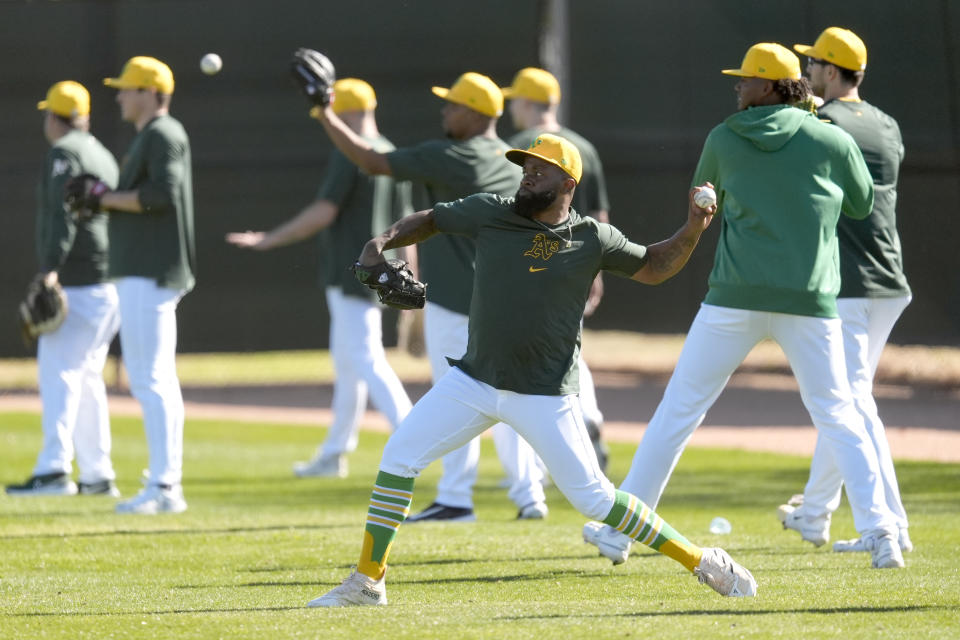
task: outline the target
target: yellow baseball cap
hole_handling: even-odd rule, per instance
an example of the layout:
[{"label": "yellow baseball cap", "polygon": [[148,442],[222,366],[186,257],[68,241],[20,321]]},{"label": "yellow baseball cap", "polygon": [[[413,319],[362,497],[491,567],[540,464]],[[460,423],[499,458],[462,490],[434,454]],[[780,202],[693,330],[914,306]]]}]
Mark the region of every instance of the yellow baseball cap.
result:
[{"label": "yellow baseball cap", "polygon": [[465,106],[489,117],[499,117],[503,111],[503,95],[499,87],[487,76],[474,72],[467,72],[460,76],[455,82],[451,88],[432,86],[432,93],[444,99]]},{"label": "yellow baseball cap", "polygon": [[90,98],[89,93],[85,87],[79,83],[67,80],[56,83],[47,92],[46,99],[37,104],[38,110],[47,110],[57,115],[68,118],[74,118],[80,116],[87,116],[90,112]]},{"label": "yellow baseball cap", "polygon": [[333,86],[335,99],[332,104],[333,111],[338,114],[349,111],[366,111],[374,109],[377,105],[376,95],[371,85],[363,80],[355,78],[343,78],[336,81]]},{"label": "yellow baseball cap", "polygon": [[544,133],[537,137],[530,145],[527,150],[514,149],[507,151],[505,155],[508,160],[518,165],[522,166],[526,157],[535,157],[557,166],[579,183],[582,175],[582,162],[580,154],[575,145],[564,138],[552,134]]},{"label": "yellow baseball cap", "polygon": [[527,67],[519,71],[515,76],[511,86],[501,89],[504,99],[523,98],[547,104],[554,104],[559,103],[561,94],[559,82],[552,73],[543,69],[532,67]]},{"label": "yellow baseball cap", "polygon": [[822,32],[813,46],[799,44],[795,44],[794,48],[798,53],[813,58],[823,60],[837,66],[856,71],[862,71],[866,69],[867,55],[865,44],[856,34],[849,30],[838,27],[830,27]]},{"label": "yellow baseball cap", "polygon": [[744,77],[755,77],[773,80],[789,79],[799,80],[801,75],[799,59],[795,54],[777,43],[759,43],[752,46],[747,52],[739,69],[728,69],[722,70],[722,74]]},{"label": "yellow baseball cap", "polygon": [[174,78],[170,67],[156,58],[145,56],[137,56],[128,60],[124,66],[119,78],[104,78],[104,85],[118,89],[128,89],[155,88],[160,94],[172,94],[174,90]]}]

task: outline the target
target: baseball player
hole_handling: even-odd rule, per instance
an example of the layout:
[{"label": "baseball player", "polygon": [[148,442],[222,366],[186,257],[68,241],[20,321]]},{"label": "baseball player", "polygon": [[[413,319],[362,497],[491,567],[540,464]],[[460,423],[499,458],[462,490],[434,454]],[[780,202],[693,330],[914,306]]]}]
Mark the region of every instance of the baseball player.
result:
[{"label": "baseball player", "polygon": [[[688,440],[735,370],[755,344],[766,338],[774,339],[782,348],[797,379],[802,398],[825,446],[841,471],[858,531],[872,542],[874,568],[904,567],[895,517],[886,504],[876,452],[853,402],[845,371],[842,335],[835,299],[840,287],[836,227],[841,213],[860,220],[870,214],[874,201],[873,184],[864,159],[852,138],[836,126],[823,123],[813,113],[791,106],[809,97],[809,84],[801,77],[798,57],[778,44],[761,43],[749,48],[740,68],[722,71],[737,78],[738,111],[709,133],[693,178],[694,184],[708,179],[716,184],[722,225],[707,296],[691,327],[670,382],[638,448],[630,470],[621,487],[655,507]],[[585,524],[583,536],[616,563],[625,561],[630,542],[598,521]]]},{"label": "baseball player", "polygon": [[[557,117],[561,94],[559,82],[549,71],[528,66],[516,74],[510,87],[502,89],[504,97],[509,100],[509,109],[514,127],[520,131],[507,141],[512,147],[524,149],[541,133],[553,133],[573,142],[580,152],[583,163],[583,175],[574,195],[573,206],[575,210],[603,222],[609,222],[609,204],[602,164],[594,146],[581,136],[560,124]],[[608,449],[601,439],[603,416],[598,406],[592,375],[581,353],[580,367],[580,401],[589,433],[602,470],[607,471]],[[597,275],[585,308],[586,317],[594,312],[603,294],[602,274]],[[508,437],[516,432],[505,429],[494,429],[494,438],[503,432]]]},{"label": "baseball player", "polygon": [[[860,221],[842,217],[838,225],[841,283],[837,306],[841,323],[847,374],[855,408],[862,417],[878,460],[886,503],[897,519],[900,550],[911,551],[913,546],[909,536],[907,516],[902,502],[891,453],[872,393],[873,380],[882,350],[895,323],[912,298],[905,275],[895,215],[897,179],[904,149],[898,124],[893,118],[860,98],[858,87],[863,80],[867,57],[866,48],[859,36],[841,27],[826,28],[813,45],[794,45],[794,49],[807,57],[806,72],[814,93],[825,101],[818,114],[848,132],[861,150],[873,180],[876,195],[872,215]],[[813,457],[809,480],[801,497],[777,510],[785,527],[799,531],[802,537],[819,546],[828,540],[831,515],[839,506],[842,480],[841,470],[830,456],[828,443],[820,435]],[[870,538],[835,542],[834,551],[868,551]]]},{"label": "baseball player", "polygon": [[[321,277],[331,318],[329,342],[336,373],[332,404],[334,418],[326,439],[312,460],[295,464],[294,471],[298,477],[324,476],[347,477],[347,454],[356,449],[359,422],[367,403],[368,390],[374,403],[395,429],[411,408],[411,403],[399,379],[387,361],[382,342],[382,315],[372,290],[358,282],[343,266],[356,257],[375,230],[386,228],[409,210],[409,187],[386,176],[375,177],[364,174],[339,151],[335,149],[330,156],[327,172],[314,201],[293,218],[269,232],[228,233],[226,241],[239,247],[265,251],[303,240],[320,232],[323,261]],[[333,110],[351,130],[379,152],[394,150],[393,144],[379,133],[375,118],[376,97],[373,88],[364,80],[345,77],[334,84],[335,99]]]},{"label": "baseball player", "polygon": [[[434,140],[384,153],[375,149],[343,124],[331,109],[315,109],[312,113],[322,124],[338,149],[368,174],[391,176],[398,180],[409,180],[424,186],[428,203],[451,201],[482,191],[507,196],[516,191],[520,178],[518,168],[503,159],[510,147],[497,136],[496,125],[503,108],[503,98],[499,87],[483,74],[469,72],[460,76],[450,88],[434,87],[432,92],[445,101],[441,114],[446,140]],[[468,313],[471,302],[475,246],[473,239],[460,236],[441,235],[423,244],[418,250],[421,279],[429,283],[423,328],[434,382],[438,381],[449,368],[448,359],[461,357],[466,350]],[[452,522],[474,521],[472,489],[476,479],[480,441],[472,441],[445,457],[436,500],[410,521],[441,520]],[[547,512],[541,472],[531,449],[527,448],[500,455],[509,479],[515,479],[508,493],[523,518],[543,518]]]},{"label": "baseball player", "polygon": [[614,227],[577,214],[570,206],[582,164],[576,146],[562,138],[544,133],[526,150],[509,150],[507,158],[523,167],[523,179],[514,199],[482,193],[410,215],[367,244],[357,264],[370,266],[382,261],[382,250],[426,240],[439,233],[461,235],[476,239],[476,265],[467,350],[418,403],[387,443],[369,505],[360,560],[355,571],[340,586],[309,602],[309,606],[386,605],[385,577],[387,557],[398,529],[409,512],[415,478],[431,461],[468,441],[500,420],[515,427],[543,459],[560,490],[580,511],[594,515],[677,561],[724,596],[753,596],[757,586],[751,574],[719,549],[703,549],[691,543],[633,495],[616,490],[600,470],[585,427],[576,393],[580,322],[591,284],[600,268],[650,285],[662,282],[682,268],[714,213],[689,204],[687,222],[672,238],[647,248],[630,242]]},{"label": "baseball player", "polygon": [[191,156],[188,136],[180,122],[168,114],[174,88],[174,75],[168,65],[152,57],[136,56],[127,61],[119,77],[105,79],[104,84],[118,90],[117,97],[123,120],[132,124],[137,132],[127,151],[116,190],[105,189],[101,183],[85,183],[86,207],[92,210],[105,209],[109,214],[109,276],[116,280],[121,320],[120,333],[123,361],[129,376],[131,391],[141,406],[149,452],[149,470],[145,488],[132,499],[116,504],[117,513],[151,514],[183,512],[187,507],[181,486],[182,472],[184,408],[175,362],[177,333],[176,310],[179,300],[195,286],[195,252]]},{"label": "baseball player", "polygon": [[[97,173],[109,186],[116,186],[118,170],[114,158],[89,131],[90,96],[86,88],[72,80],[55,83],[37,107],[44,112],[43,131],[49,145],[39,191],[36,244],[41,275],[48,283],[61,282],[68,304],[67,316],[60,328],[39,337],[37,359],[39,388],[42,405],[43,444],[31,477],[23,484],[6,486],[9,495],[72,495],[77,493],[119,496],[110,457],[111,439],[106,393],[102,373],[109,348],[118,326],[116,287],[107,281],[107,221],[103,215],[80,219],[64,207],[64,186],[71,177],[86,173]],[[70,477],[75,449],[79,473],[76,485]]]}]

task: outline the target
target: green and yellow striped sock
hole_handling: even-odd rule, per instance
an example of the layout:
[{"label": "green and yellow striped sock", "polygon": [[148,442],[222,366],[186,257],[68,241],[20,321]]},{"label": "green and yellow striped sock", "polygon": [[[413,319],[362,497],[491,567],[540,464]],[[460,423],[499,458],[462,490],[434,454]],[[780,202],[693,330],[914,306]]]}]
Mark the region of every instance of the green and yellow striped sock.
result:
[{"label": "green and yellow striped sock", "polygon": [[409,514],[414,482],[414,478],[406,478],[379,471],[370,501],[364,534],[361,556],[357,569],[361,573],[376,580],[380,579],[385,573],[387,557],[399,527]]},{"label": "green and yellow striped sock", "polygon": [[603,522],[637,541],[675,560],[692,572],[699,565],[703,550],[687,540],[637,497],[626,492],[616,490],[615,504]]}]

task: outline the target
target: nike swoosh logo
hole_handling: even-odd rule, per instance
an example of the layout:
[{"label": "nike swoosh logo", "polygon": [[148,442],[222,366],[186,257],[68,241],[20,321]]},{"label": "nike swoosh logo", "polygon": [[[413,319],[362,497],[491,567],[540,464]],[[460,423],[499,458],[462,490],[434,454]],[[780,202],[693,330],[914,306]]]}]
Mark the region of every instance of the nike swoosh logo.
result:
[{"label": "nike swoosh logo", "polygon": [[546,267],[540,268],[536,268],[532,266],[529,267],[529,272],[533,273],[545,270],[547,269]]}]

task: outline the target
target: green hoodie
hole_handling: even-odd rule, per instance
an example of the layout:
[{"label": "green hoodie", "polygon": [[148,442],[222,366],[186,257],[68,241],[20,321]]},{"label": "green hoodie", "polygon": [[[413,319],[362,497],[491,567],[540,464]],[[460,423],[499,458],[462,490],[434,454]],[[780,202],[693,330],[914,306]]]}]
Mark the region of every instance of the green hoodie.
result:
[{"label": "green hoodie", "polygon": [[841,213],[859,220],[871,213],[874,198],[873,183],[861,153],[851,137],[838,127],[821,121],[814,115],[787,105],[753,107],[731,116],[709,133],[692,184],[714,183],[718,196],[718,211],[722,217],[720,236],[705,302],[712,305],[817,317],[837,317],[836,298],[840,285],[837,225]]}]

